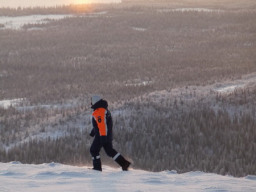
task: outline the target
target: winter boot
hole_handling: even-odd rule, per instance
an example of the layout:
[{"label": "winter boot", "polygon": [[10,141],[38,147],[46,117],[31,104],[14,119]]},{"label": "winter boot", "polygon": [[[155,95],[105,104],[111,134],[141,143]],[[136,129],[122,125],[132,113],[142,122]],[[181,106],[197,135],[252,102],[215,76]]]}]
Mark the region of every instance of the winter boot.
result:
[{"label": "winter boot", "polygon": [[95,156],[97,157],[93,157],[93,170],[102,171],[101,161],[100,156]]},{"label": "winter boot", "polygon": [[123,172],[124,171],[128,171],[128,169],[131,163],[124,158],[123,156],[118,153],[112,158],[122,167]]}]

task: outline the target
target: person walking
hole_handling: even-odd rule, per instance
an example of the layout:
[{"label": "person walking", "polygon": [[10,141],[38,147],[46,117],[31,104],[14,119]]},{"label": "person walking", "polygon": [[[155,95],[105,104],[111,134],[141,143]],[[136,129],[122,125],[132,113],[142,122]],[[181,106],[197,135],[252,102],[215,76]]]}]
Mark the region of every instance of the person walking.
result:
[{"label": "person walking", "polygon": [[131,163],[128,161],[119,153],[114,149],[112,144],[113,136],[112,132],[113,124],[112,117],[110,112],[108,109],[108,102],[97,95],[91,97],[91,108],[93,109],[92,118],[92,125],[93,127],[91,131],[90,136],[94,137],[94,139],[91,146],[90,151],[93,161],[93,169],[95,170],[102,171],[101,159],[99,154],[102,147],[103,147],[105,151],[108,156],[113,158],[122,168],[123,171],[128,171],[128,169]]}]

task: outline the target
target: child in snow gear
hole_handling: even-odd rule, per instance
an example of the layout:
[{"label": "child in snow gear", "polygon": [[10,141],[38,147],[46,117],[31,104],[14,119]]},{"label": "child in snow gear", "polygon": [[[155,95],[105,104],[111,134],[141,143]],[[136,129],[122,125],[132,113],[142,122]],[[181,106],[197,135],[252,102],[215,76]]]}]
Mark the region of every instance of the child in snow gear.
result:
[{"label": "child in snow gear", "polygon": [[113,124],[111,114],[109,110],[108,109],[108,104],[106,100],[102,100],[100,96],[93,96],[91,99],[91,108],[93,109],[92,118],[92,122],[93,128],[90,134],[90,136],[94,137],[94,139],[90,149],[90,152],[92,156],[93,162],[93,169],[95,170],[102,171],[101,161],[99,153],[102,147],[103,147],[105,151],[108,156],[113,158],[122,168],[122,170],[127,171],[131,163],[128,161],[119,153],[114,149],[113,150],[112,139],[112,130]]}]

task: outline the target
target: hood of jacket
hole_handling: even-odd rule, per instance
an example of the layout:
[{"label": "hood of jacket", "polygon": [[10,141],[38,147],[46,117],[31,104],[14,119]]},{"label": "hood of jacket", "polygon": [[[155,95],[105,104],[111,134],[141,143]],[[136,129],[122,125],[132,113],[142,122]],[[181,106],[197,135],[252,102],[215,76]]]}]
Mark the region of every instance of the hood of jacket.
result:
[{"label": "hood of jacket", "polygon": [[105,100],[101,99],[101,100],[97,102],[93,105],[90,107],[94,110],[96,110],[98,108],[103,108],[107,109],[108,107],[108,102]]}]

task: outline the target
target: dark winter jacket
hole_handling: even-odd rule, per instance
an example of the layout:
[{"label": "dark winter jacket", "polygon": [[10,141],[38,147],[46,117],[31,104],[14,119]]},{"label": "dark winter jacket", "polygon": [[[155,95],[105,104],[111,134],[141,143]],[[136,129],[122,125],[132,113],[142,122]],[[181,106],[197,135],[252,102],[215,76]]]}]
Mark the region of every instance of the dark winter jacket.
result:
[{"label": "dark winter jacket", "polygon": [[91,108],[94,110],[92,114],[92,122],[93,128],[90,135],[93,136],[95,136],[95,139],[100,139],[100,140],[102,144],[106,142],[112,142],[112,131],[113,123],[110,111],[108,109],[108,102],[102,99],[93,105]]}]

